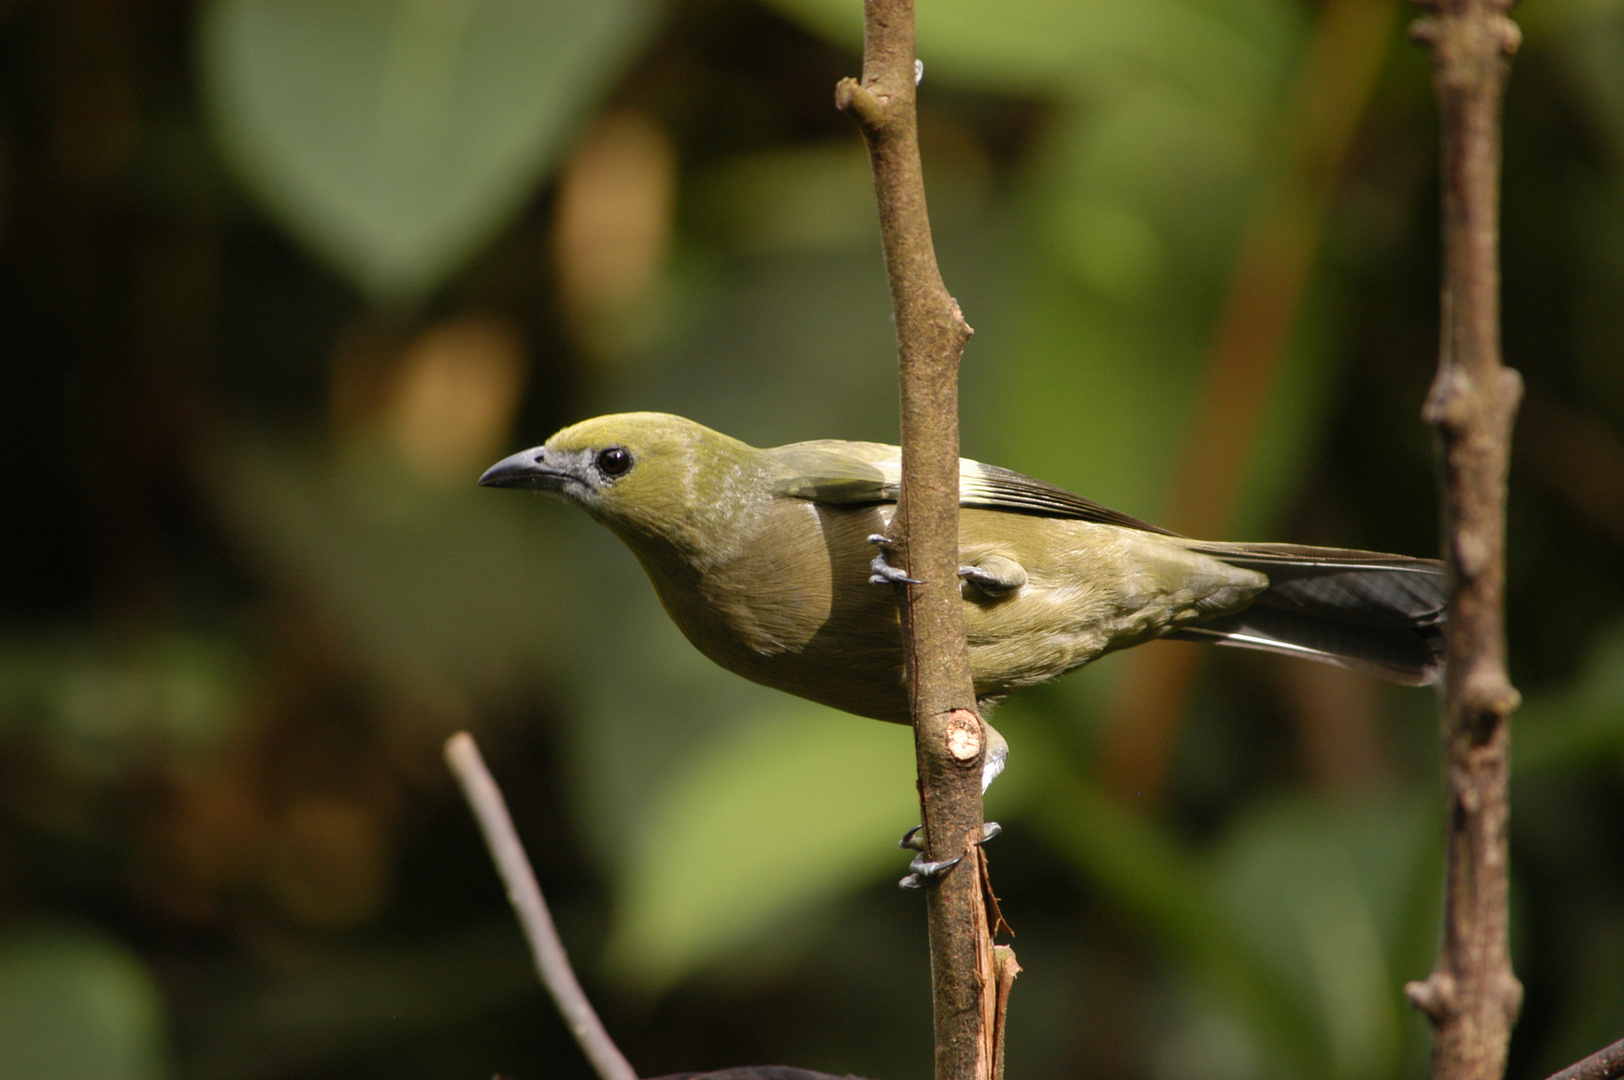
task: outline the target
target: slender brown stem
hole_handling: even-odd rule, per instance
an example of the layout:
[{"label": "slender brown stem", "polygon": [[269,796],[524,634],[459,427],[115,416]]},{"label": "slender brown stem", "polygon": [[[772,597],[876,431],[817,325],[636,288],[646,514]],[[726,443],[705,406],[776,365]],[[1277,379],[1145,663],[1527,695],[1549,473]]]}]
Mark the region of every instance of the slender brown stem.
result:
[{"label": "slender brown stem", "polygon": [[1511,1029],[1523,992],[1510,967],[1507,911],[1509,716],[1520,700],[1506,673],[1503,610],[1506,488],[1512,424],[1521,395],[1521,379],[1500,361],[1498,275],[1499,127],[1505,80],[1520,34],[1506,15],[1511,0],[1435,0],[1414,33],[1430,50],[1441,116],[1444,247],[1440,359],[1424,410],[1440,445],[1443,543],[1454,581],[1447,637],[1442,723],[1446,755],[1446,883],[1443,933],[1439,956],[1431,976],[1406,987],[1410,1001],[1427,1014],[1434,1026],[1433,1077],[1437,1080],[1498,1080],[1504,1070]]},{"label": "slender brown stem", "polygon": [[531,949],[539,975],[576,1040],[601,1080],[637,1080],[636,1074],[608,1034],[575,977],[526,854],[514,828],[503,797],[470,735],[461,731],[446,741],[445,757],[475,815]]},{"label": "slender brown stem", "polygon": [[1624,1076],[1624,1040],[1621,1040],[1550,1076],[1547,1080],[1618,1080]]},{"label": "slender brown stem", "polygon": [[[898,341],[902,439],[902,493],[893,532],[902,565],[923,584],[906,587],[903,622],[927,857],[942,861],[963,854],[981,831],[980,773],[987,740],[976,710],[958,583],[958,366],[971,330],[940,278],[930,230],[918,143],[913,3],[909,0],[866,0],[864,65],[861,80],[845,79],[836,88],[836,104],[857,122],[869,148]],[[940,1080],[991,1077],[995,1052],[991,1020],[998,1014],[983,998],[995,995],[990,943],[981,896],[979,859],[967,858],[928,889],[936,1049],[935,1076]]]}]

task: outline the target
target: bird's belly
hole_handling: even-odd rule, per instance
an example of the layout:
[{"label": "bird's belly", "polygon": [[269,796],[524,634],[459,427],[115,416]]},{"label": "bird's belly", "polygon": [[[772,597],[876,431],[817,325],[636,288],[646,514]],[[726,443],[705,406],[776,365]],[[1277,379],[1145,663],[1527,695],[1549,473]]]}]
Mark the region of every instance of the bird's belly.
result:
[{"label": "bird's belly", "polygon": [[645,562],[649,575],[674,622],[703,654],[727,670],[756,682],[855,714],[895,722],[909,722],[895,589],[868,584],[869,564],[875,550],[866,537],[889,528],[893,506],[827,507],[799,500],[784,500],[773,510],[780,520],[769,524],[773,539],[750,545],[725,564],[688,579]]}]

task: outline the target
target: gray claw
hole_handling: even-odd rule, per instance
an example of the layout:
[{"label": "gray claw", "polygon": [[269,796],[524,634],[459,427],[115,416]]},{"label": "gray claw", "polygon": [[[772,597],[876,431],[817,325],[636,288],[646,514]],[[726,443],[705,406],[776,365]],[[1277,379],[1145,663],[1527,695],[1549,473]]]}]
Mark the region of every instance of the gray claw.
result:
[{"label": "gray claw", "polygon": [[[933,880],[940,877],[963,859],[963,854],[948,860],[933,861],[923,858],[922,824],[909,830],[899,843],[899,847],[921,851],[909,864],[910,873],[899,881],[899,887],[913,889],[923,888]],[[1002,830],[998,822],[983,822],[982,835],[975,845],[983,844],[999,835]]]},{"label": "gray claw", "polygon": [[939,877],[963,860],[963,854],[948,860],[938,861],[926,860],[922,855],[916,856],[910,863],[910,873],[899,881],[900,887],[914,889],[922,888],[931,881]]},{"label": "gray claw", "polygon": [[887,550],[893,546],[893,542],[882,534],[873,534],[867,537],[867,541],[879,547],[879,553],[871,560],[869,583],[876,585],[916,585],[924,583],[909,576],[905,570],[892,566],[887,559]]}]

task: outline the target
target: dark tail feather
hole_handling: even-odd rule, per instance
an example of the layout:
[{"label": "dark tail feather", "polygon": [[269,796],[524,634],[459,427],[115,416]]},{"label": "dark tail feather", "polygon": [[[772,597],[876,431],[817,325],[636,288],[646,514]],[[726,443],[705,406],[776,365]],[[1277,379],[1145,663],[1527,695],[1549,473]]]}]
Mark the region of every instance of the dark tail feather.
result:
[{"label": "dark tail feather", "polygon": [[1321,660],[1369,671],[1396,682],[1419,686],[1436,681],[1441,670],[1447,581],[1444,564],[1432,560],[1337,549],[1267,544],[1210,544],[1197,549],[1230,563],[1267,574],[1272,585],[1244,611],[1186,626],[1168,637],[1258,649]]}]

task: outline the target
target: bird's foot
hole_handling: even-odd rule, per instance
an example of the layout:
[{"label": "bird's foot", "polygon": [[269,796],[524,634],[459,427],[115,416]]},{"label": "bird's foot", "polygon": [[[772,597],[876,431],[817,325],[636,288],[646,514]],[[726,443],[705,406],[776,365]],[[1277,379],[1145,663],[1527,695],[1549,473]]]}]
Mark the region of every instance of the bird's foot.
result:
[{"label": "bird's foot", "polygon": [[[909,864],[910,873],[900,880],[899,885],[904,888],[919,889],[939,878],[961,861],[968,850],[951,859],[935,861],[925,859],[923,854],[924,844],[922,833],[923,824],[909,830],[899,842],[899,847],[920,852]],[[980,846],[1000,834],[1001,826],[996,822],[983,822],[981,837],[973,842],[973,846]]]},{"label": "bird's foot", "polygon": [[959,577],[977,587],[988,597],[996,599],[1003,598],[1026,584],[1028,580],[1027,572],[1019,562],[1004,556],[993,554],[983,557],[977,564],[960,566],[958,570]]},{"label": "bird's foot", "polygon": [[924,583],[909,576],[905,570],[894,566],[889,562],[888,553],[895,546],[895,542],[882,534],[873,534],[867,537],[867,542],[878,547],[878,552],[871,561],[869,583],[877,585],[916,585]]}]

